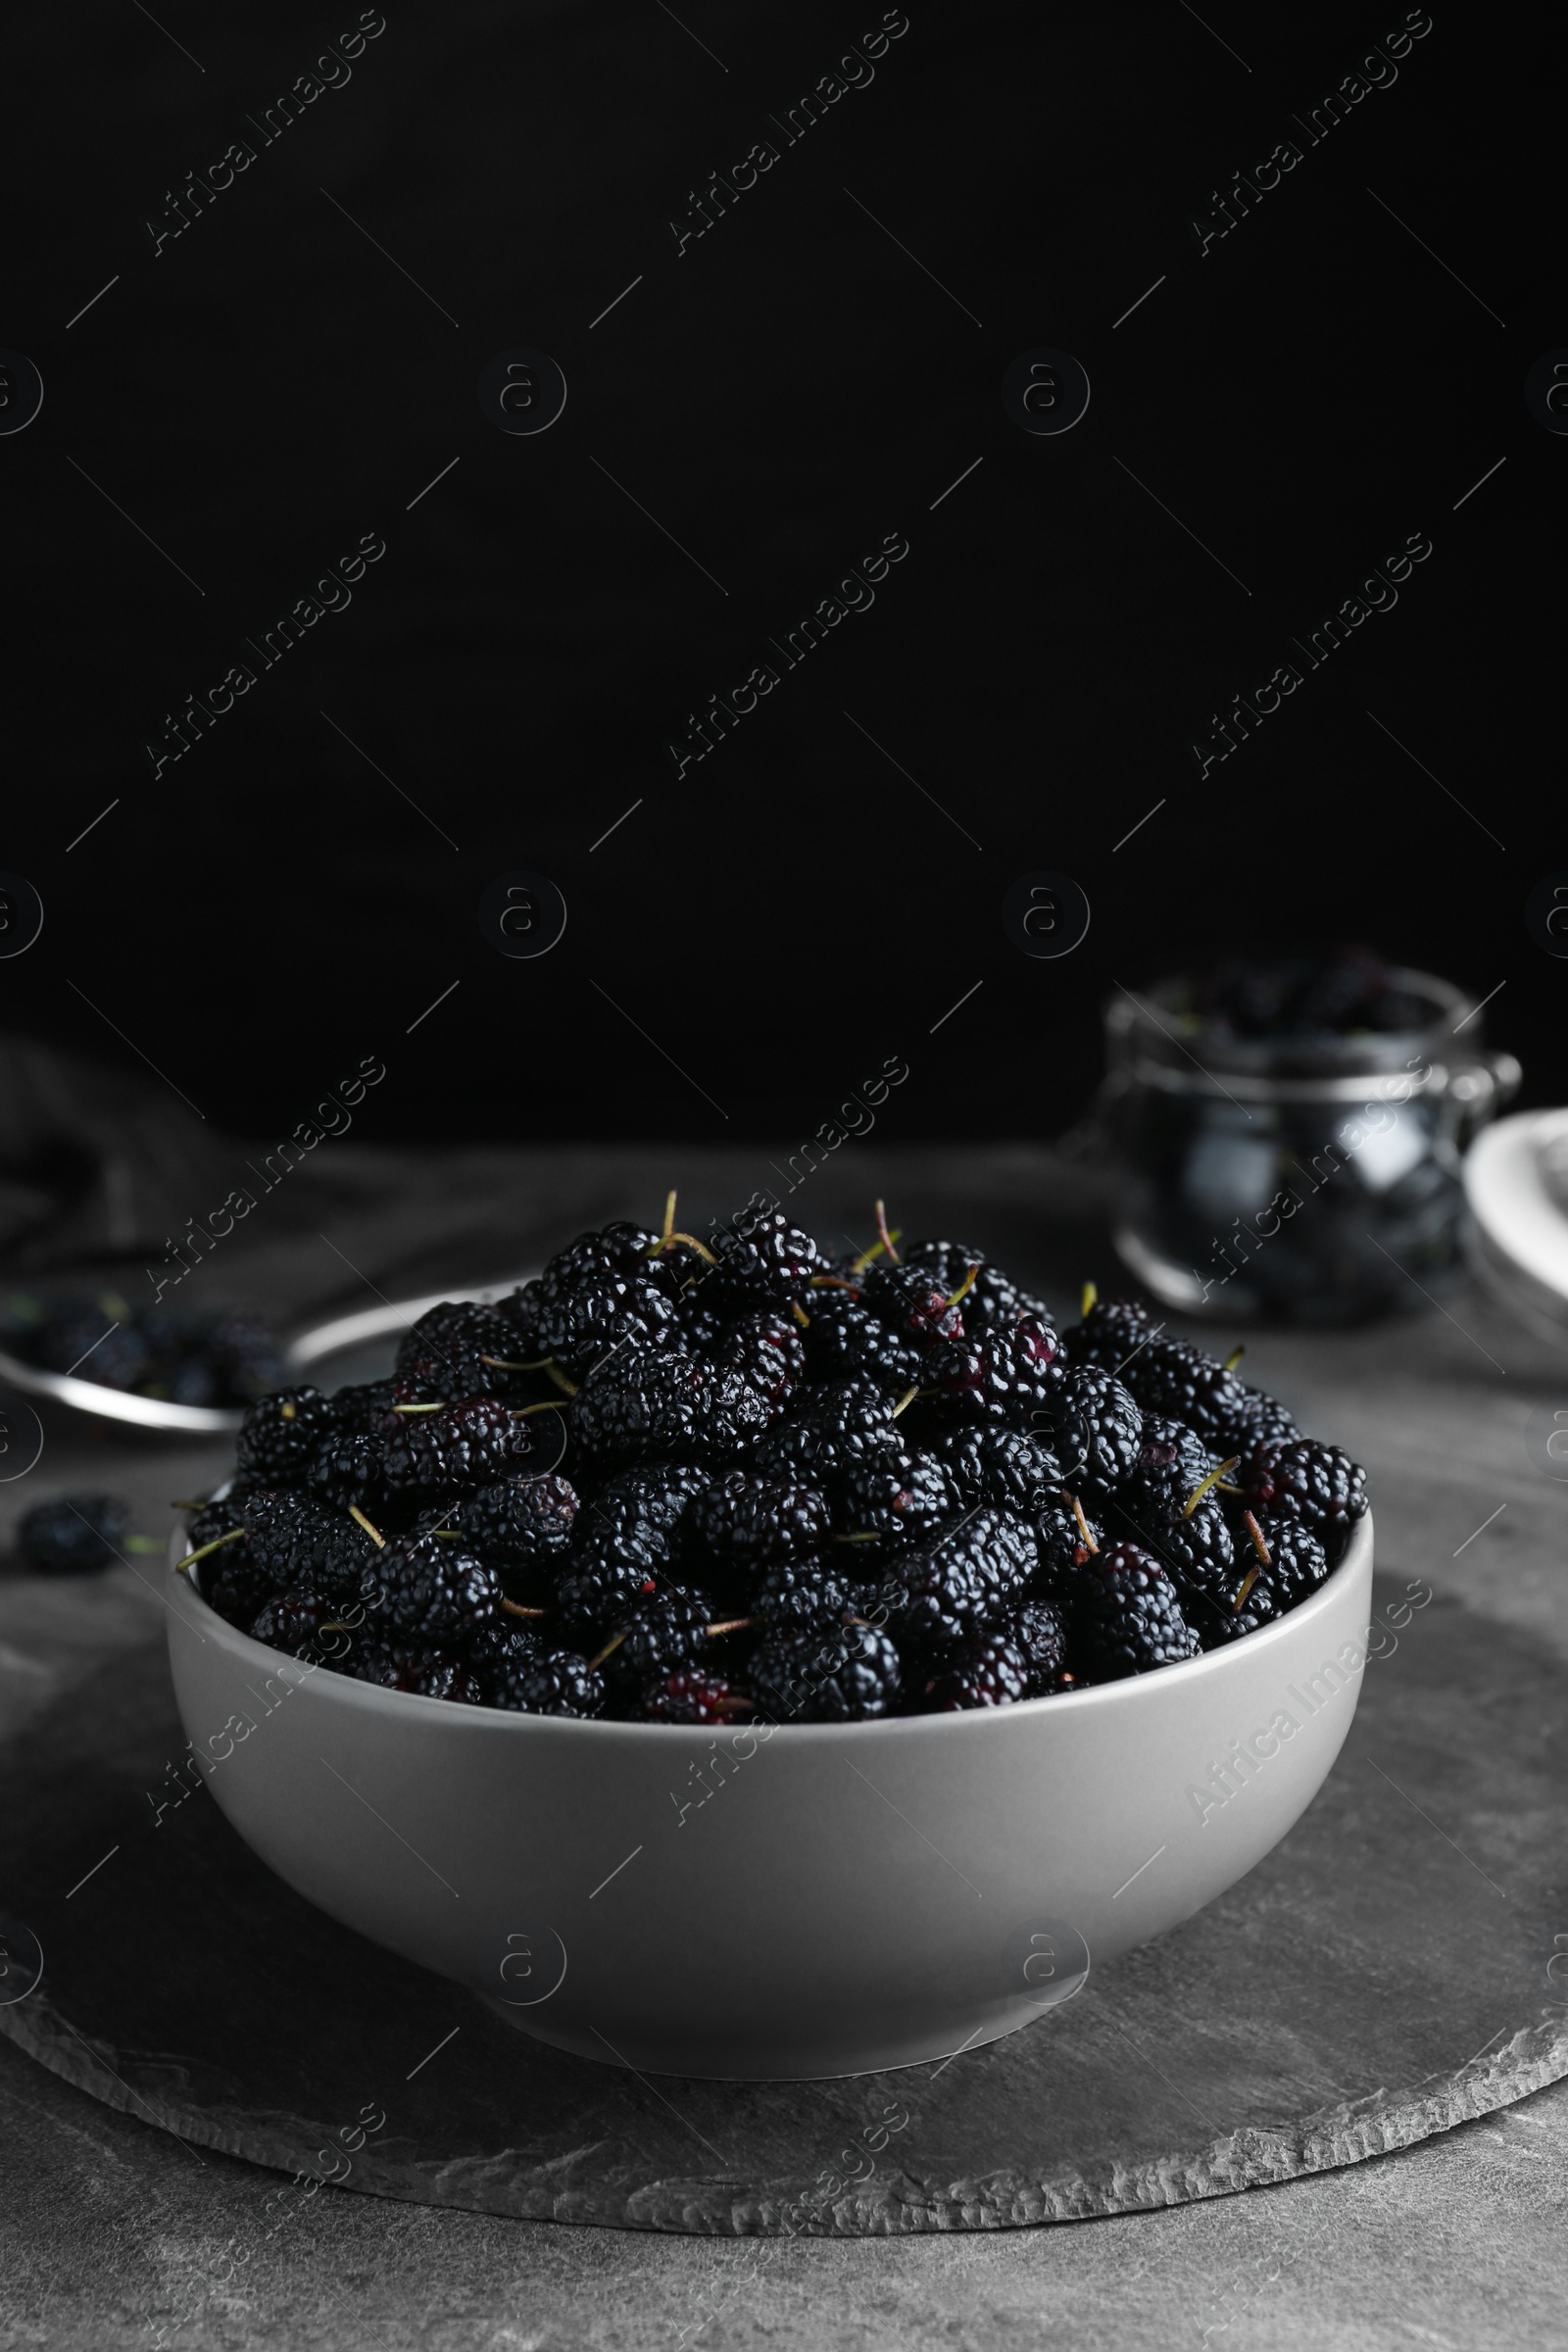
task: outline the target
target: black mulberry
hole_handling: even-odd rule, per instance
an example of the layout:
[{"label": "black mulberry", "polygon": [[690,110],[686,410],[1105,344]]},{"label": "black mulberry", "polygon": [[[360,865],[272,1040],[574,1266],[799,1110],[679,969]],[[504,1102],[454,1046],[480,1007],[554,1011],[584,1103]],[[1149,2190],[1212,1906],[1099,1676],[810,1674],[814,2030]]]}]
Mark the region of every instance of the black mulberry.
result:
[{"label": "black mulberry", "polygon": [[577,1718],[591,1718],[603,1713],[605,1698],[603,1679],[579,1653],[556,1649],[547,1653],[538,1663],[501,1673],[492,1685],[491,1703],[504,1709],[526,1713]]},{"label": "black mulberry", "polygon": [[1052,1414],[1066,1490],[1101,1496],[1123,1484],[1138,1460],[1143,1431],[1143,1413],[1124,1386],[1102,1367],[1080,1366],[1067,1373],[1052,1404]]},{"label": "black mulberry", "polygon": [[420,1405],[395,1405],[384,1418],[383,1479],[390,1493],[442,1495],[494,1483],[526,1453],[527,1442],[508,1407],[493,1397],[477,1396],[429,1409]]},{"label": "black mulberry", "polygon": [[1001,1504],[1032,1518],[1059,1500],[1062,1472],[1055,1453],[1034,1436],[988,1422],[952,1430],[940,1440],[935,1449],[955,1480],[961,1508],[981,1503]]},{"label": "black mulberry", "polygon": [[16,1531],[19,1549],[29,1567],[48,1573],[75,1573],[115,1565],[129,1531],[129,1507],[118,1497],[101,1492],[79,1492],[51,1496],[32,1505],[24,1515]]},{"label": "black mulberry", "polygon": [[901,1694],[901,1672],[898,1651],[888,1636],[871,1627],[846,1626],[818,1636],[795,1634],[771,1636],[759,1644],[750,1661],[747,1679],[759,1711],[778,1722],[826,1723],[874,1719],[890,1712]]},{"label": "black mulberry", "polygon": [[428,1533],[394,1539],[379,1556],[378,1571],[382,1595],[376,1618],[392,1639],[437,1646],[461,1641],[500,1614],[503,1591],[495,1571],[475,1558],[462,1543]]},{"label": "black mulberry", "polygon": [[925,1686],[924,1708],[929,1712],[956,1711],[1014,1704],[1030,1695],[1031,1676],[1029,1661],[1022,1649],[1005,1632],[996,1631],[972,1636],[948,1666]]},{"label": "black mulberry", "polygon": [[1240,1466],[1235,1479],[1245,1504],[1257,1513],[1298,1521],[1316,1534],[1342,1538],[1367,1510],[1366,1473],[1338,1446],[1307,1439],[1268,1442]]},{"label": "black mulberry", "polygon": [[727,1565],[743,1570],[763,1562],[813,1551],[828,1541],[832,1523],[828,1500],[819,1489],[802,1480],[736,1471],[721,1476],[692,1506],[688,1523],[689,1547],[699,1556],[705,1553]]},{"label": "black mulberry", "polygon": [[897,1555],[887,1563],[885,1574],[897,1595],[891,1621],[897,1630],[929,1646],[951,1647],[969,1628],[990,1628],[1025,1597],[1041,1568],[1041,1547],[1035,1528],[1020,1515],[988,1506],[926,1544]]},{"label": "black mulberry", "polygon": [[910,1455],[887,1449],[868,1460],[853,1463],[842,1473],[837,1486],[840,1518],[845,1532],[869,1532],[900,1541],[919,1541],[961,1513],[964,1504],[957,1482],[947,1462],[932,1454]]},{"label": "black mulberry", "polygon": [[255,1482],[280,1487],[304,1476],[319,1444],[337,1419],[333,1402],[312,1385],[275,1391],[248,1406],[236,1444],[240,1471]]},{"label": "black mulberry", "polygon": [[1177,1663],[1197,1654],[1200,1644],[1183,1614],[1174,1584],[1155,1558],[1136,1544],[1124,1542],[1098,1555],[1087,1566],[1075,1590],[1074,1646],[1090,1680],[1108,1681]]}]

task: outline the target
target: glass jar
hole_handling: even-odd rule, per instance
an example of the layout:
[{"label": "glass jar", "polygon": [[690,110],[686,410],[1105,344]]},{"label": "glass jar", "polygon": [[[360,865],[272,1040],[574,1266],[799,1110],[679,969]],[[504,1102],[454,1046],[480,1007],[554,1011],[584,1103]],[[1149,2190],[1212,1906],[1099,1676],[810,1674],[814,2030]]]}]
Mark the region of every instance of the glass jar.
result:
[{"label": "glass jar", "polygon": [[1402,970],[1390,976],[1417,1018],[1397,1031],[1262,1039],[1214,1035],[1188,1009],[1190,983],[1175,978],[1111,1000],[1104,1012],[1109,1068],[1101,1102],[1116,1160],[1115,1247],[1136,1278],[1171,1308],[1229,1321],[1269,1316],[1309,1323],[1346,1323],[1384,1309],[1420,1308],[1462,1272],[1466,1218],[1460,1160],[1468,1137],[1513,1094],[1521,1074],[1514,1056],[1481,1050],[1478,1008],[1463,991],[1432,975]]}]

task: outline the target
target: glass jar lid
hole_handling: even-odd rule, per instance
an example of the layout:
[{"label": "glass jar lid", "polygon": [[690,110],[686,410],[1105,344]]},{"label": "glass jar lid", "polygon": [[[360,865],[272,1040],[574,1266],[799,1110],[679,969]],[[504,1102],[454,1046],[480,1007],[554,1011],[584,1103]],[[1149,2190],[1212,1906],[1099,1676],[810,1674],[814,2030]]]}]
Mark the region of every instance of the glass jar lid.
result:
[{"label": "glass jar lid", "polygon": [[1455,1094],[1462,1102],[1490,1091],[1490,1080],[1477,1071],[1471,1055],[1479,1042],[1478,1006],[1466,991],[1437,976],[1403,968],[1391,972],[1391,1007],[1398,1016],[1398,1026],[1341,1034],[1326,1032],[1261,1038],[1235,1035],[1207,1021],[1196,1008],[1194,981],[1184,976],[1159,981],[1141,993],[1122,988],[1106,1004],[1106,1043],[1113,1073],[1179,1093],[1225,1094],[1234,1099],[1353,1099],[1369,1089],[1395,1086],[1401,1101],[1413,1094]]}]

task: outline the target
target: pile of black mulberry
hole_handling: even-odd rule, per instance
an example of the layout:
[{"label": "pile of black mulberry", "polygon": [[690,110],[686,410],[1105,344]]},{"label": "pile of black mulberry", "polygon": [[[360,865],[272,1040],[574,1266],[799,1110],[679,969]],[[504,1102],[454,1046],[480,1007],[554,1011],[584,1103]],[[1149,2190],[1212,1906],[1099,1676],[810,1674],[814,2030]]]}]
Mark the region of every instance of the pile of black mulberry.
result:
[{"label": "pile of black mulberry", "polygon": [[[1013,1703],[1161,1667],[1244,1637],[1295,1605],[1329,1575],[1366,1504],[1364,1473],[1338,1448],[1303,1438],[1279,1403],[1127,1301],[1094,1303],[1068,1331],[980,1252],[936,1240],[901,1249],[878,1210],[879,1245],[861,1256],[833,1261],[776,1211],[702,1242],[674,1230],[672,1198],[662,1234],[623,1222],[578,1238],[534,1280],[498,1305],[440,1304],[408,1331],[391,1379],[338,1392],[280,1390],[249,1408],[232,1491],[189,1521],[191,1554],[212,1606],[262,1642],[368,1682],[416,1693],[529,1712],[688,1724],[853,1720]],[[540,1435],[564,1420],[565,1452]]]}]

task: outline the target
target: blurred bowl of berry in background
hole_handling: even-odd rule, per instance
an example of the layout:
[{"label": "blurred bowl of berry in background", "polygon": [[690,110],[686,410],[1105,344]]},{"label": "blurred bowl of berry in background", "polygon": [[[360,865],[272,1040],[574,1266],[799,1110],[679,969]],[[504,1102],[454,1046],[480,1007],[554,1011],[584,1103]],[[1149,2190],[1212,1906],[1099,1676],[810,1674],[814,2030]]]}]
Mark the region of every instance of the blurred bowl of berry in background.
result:
[{"label": "blurred bowl of berry in background", "polygon": [[1166,1305],[1188,1314],[1343,1325],[1388,1309],[1420,1309],[1463,1273],[1469,1227],[1461,1161],[1468,1142],[1516,1090],[1521,1072],[1513,1055],[1484,1050],[1479,1007],[1463,990],[1434,975],[1387,965],[1366,950],[1344,949],[1274,962],[1231,963],[1207,978],[1170,977],[1138,994],[1122,990],[1105,1007],[1108,1072],[1100,1103],[1116,1169],[1115,1247],[1132,1273]]},{"label": "blurred bowl of berry in background", "polygon": [[265,1319],[250,1310],[226,1305],[204,1310],[136,1309],[116,1290],[65,1294],[15,1287],[0,1297],[0,1384],[95,1418],[189,1436],[237,1431],[246,1405],[279,1384],[283,1366],[278,1338]]},{"label": "blurred bowl of berry in background", "polygon": [[391,1368],[399,1336],[439,1300],[488,1302],[514,1289],[522,1275],[498,1284],[401,1299],[317,1324],[284,1342],[265,1319],[247,1309],[220,1306],[205,1311],[134,1310],[118,1292],[57,1294],[15,1287],[0,1299],[0,1385],[97,1419],[188,1437],[236,1433],[248,1403],[289,1380],[313,1380],[330,1390],[355,1381],[375,1379]]},{"label": "blurred bowl of berry in background", "polygon": [[527,2034],[582,2057],[649,2072],[727,2079],[800,2079],[868,2072],[936,2060],[1022,2029],[1082,1989],[1094,1970],[1191,1916],[1258,1863],[1295,1824],[1326,1779],[1349,1726],[1367,1654],[1373,1541],[1370,1516],[1357,1520],[1339,1565],[1299,1605],[1242,1640],[1152,1673],[1000,1708],[861,1722],[704,1729],[514,1713],[382,1688],[277,1653],[214,1612],[172,1547],[167,1585],[172,1668],[182,1721],[220,1808],[260,1858],[308,1900],[371,1940],[480,1993]]}]

